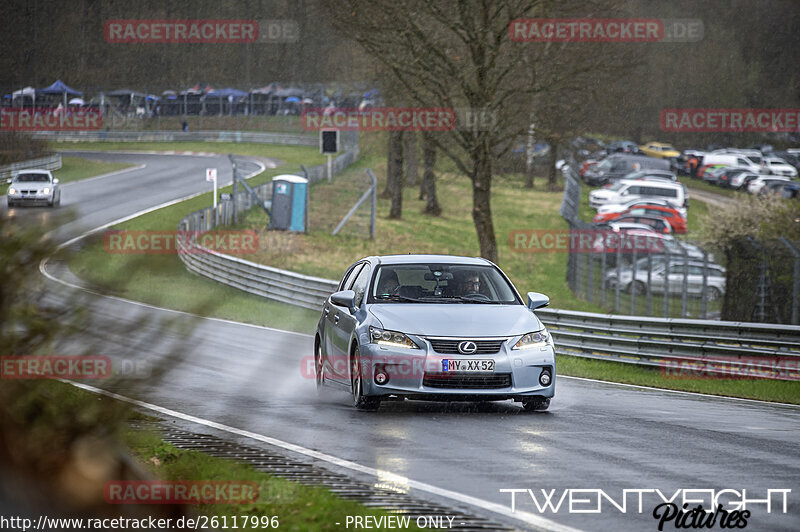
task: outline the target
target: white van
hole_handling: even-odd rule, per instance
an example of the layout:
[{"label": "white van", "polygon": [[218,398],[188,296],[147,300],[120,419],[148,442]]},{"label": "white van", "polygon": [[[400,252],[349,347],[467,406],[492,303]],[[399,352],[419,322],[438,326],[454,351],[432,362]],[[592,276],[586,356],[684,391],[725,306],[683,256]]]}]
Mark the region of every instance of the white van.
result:
[{"label": "white van", "polygon": [[677,209],[685,207],[687,198],[682,184],[678,182],[635,180],[620,180],[607,188],[603,188],[592,191],[589,198],[590,206],[596,209],[603,205],[623,203],[631,200],[649,198],[654,198],[667,201],[671,206]]},{"label": "white van", "polygon": [[705,165],[722,165],[732,167],[743,168],[756,173],[760,173],[762,167],[749,159],[748,157],[742,154],[733,154],[729,153],[725,154],[707,153],[703,159],[702,164]]}]

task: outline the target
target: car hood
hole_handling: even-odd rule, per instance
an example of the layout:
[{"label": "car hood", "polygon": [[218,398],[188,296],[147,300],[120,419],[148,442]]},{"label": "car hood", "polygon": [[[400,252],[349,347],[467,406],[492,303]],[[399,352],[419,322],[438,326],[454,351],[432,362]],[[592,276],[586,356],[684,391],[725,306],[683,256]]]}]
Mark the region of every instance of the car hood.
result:
[{"label": "car hood", "polygon": [[33,190],[41,190],[45,188],[52,188],[52,184],[48,182],[43,182],[33,181],[31,182],[14,182],[9,186],[16,189]]},{"label": "car hood", "polygon": [[610,198],[616,195],[616,192],[606,189],[599,189],[590,192],[590,196],[594,198],[601,199],[605,199]]},{"label": "car hood", "polygon": [[410,334],[425,336],[453,336],[474,338],[481,337],[520,335],[539,330],[544,328],[539,319],[524,305],[462,304],[382,303],[370,305],[369,311],[380,321],[384,328]]}]

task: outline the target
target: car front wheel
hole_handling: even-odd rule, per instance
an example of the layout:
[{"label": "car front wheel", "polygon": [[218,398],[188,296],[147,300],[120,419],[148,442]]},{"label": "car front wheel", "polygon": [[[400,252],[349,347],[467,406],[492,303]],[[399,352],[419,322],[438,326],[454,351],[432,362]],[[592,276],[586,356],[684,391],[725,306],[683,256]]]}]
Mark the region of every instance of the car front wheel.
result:
[{"label": "car front wheel", "polygon": [[353,399],[353,403],[356,409],[363,410],[377,410],[380,405],[380,398],[364,396],[362,373],[362,366],[357,346],[355,347],[351,357],[351,387]]},{"label": "car front wheel", "polygon": [[549,408],[550,402],[550,398],[538,397],[534,397],[527,399],[523,399],[522,404],[524,411],[545,411]]}]

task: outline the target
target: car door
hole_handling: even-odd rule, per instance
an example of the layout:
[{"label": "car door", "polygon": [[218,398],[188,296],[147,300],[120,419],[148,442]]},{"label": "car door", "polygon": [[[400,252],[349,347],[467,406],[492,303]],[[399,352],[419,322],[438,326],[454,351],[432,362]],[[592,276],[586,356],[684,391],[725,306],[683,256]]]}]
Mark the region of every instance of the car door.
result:
[{"label": "car door", "polygon": [[[336,324],[335,317],[339,311],[339,307],[333,304],[329,297],[326,301],[323,308],[323,313],[325,318],[324,335],[323,340],[327,357],[331,372],[335,375],[337,374],[344,375],[346,372],[341,360],[337,356],[335,351],[336,339]],[[363,267],[363,262],[351,266],[345,274],[337,290],[343,290],[350,289],[358,274]]]},{"label": "car door", "polygon": [[[338,378],[349,379],[349,354],[350,340],[357,325],[357,318],[349,309],[332,304],[330,312],[333,322],[331,328],[331,352],[335,361],[337,361],[335,370]],[[370,263],[365,263],[358,273],[349,287],[345,288],[356,292],[355,305],[357,310],[363,305],[367,286],[371,272]]]}]

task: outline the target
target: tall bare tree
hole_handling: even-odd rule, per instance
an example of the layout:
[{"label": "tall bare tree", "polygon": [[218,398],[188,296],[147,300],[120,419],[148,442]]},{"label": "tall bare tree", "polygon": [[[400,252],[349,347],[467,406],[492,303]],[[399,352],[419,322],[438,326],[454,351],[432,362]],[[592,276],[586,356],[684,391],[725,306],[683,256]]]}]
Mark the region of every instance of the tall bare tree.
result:
[{"label": "tall bare tree", "polygon": [[[491,187],[495,160],[509,150],[514,142],[526,136],[529,116],[535,97],[556,96],[565,83],[582,77],[589,81],[588,72],[596,73],[600,45],[593,42],[591,47],[570,45],[552,46],[511,41],[508,27],[514,19],[541,16],[559,16],[568,11],[555,0],[477,0],[467,3],[454,0],[320,0],[332,24],[358,43],[392,75],[403,88],[404,98],[415,105],[425,107],[466,108],[475,113],[487,114],[493,117],[491,123],[471,128],[458,123],[453,130],[431,136],[432,141],[472,183],[472,215],[482,256],[494,261],[499,257],[491,209]],[[570,9],[581,8],[583,16],[609,16],[611,1],[585,0],[571,4]]]}]

